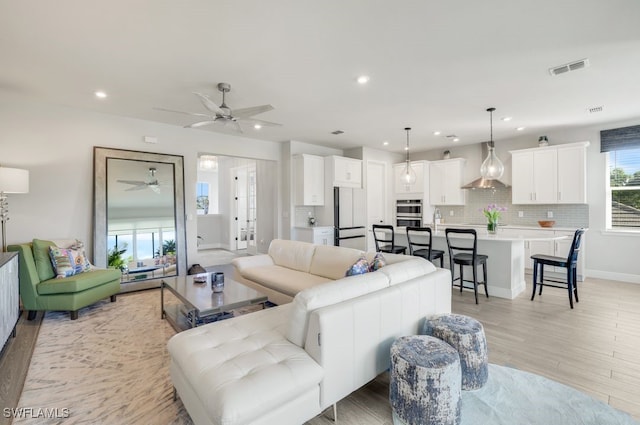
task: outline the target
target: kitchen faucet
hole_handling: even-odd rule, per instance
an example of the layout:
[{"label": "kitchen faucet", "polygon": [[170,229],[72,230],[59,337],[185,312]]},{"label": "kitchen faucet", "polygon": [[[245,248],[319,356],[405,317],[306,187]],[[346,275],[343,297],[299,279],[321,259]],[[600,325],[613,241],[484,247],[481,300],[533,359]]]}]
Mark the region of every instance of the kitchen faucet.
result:
[{"label": "kitchen faucet", "polygon": [[438,230],[438,225],[440,224],[441,220],[441,216],[440,212],[438,208],[435,208],[434,213],[433,219],[434,227],[434,231],[437,232]]}]

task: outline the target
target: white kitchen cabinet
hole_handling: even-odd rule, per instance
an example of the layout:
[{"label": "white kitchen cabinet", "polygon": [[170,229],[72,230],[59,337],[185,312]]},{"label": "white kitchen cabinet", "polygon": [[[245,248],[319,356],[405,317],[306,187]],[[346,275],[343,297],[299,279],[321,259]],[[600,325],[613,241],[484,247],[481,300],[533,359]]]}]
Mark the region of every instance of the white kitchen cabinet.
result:
[{"label": "white kitchen cabinet", "polygon": [[465,205],[465,190],[460,188],[463,184],[463,172],[465,161],[464,157],[446,160],[429,162],[429,196],[430,204],[434,206],[453,205]]},{"label": "white kitchen cabinet", "polygon": [[575,143],[538,148],[511,151],[512,157],[512,204],[571,204],[586,203],[586,149],[589,144],[588,142]]},{"label": "white kitchen cabinet", "polygon": [[512,204],[548,204],[557,202],[557,153],[556,149],[547,149],[543,148],[538,150],[527,150],[519,152],[512,152]]},{"label": "white kitchen cabinet", "polygon": [[357,159],[335,156],[325,157],[325,173],[331,177],[333,187],[362,188],[362,161]]},{"label": "white kitchen cabinet", "polygon": [[294,240],[302,241],[320,245],[334,245],[334,228],[329,226],[319,226],[317,227],[296,227],[294,230]]},{"label": "white kitchen cabinet", "polygon": [[325,171],[324,158],[320,156],[302,154],[293,156],[294,179],[295,189],[295,205],[316,206],[324,205],[324,183],[325,179],[324,175]]},{"label": "white kitchen cabinet", "polygon": [[428,184],[428,165],[427,161],[411,161],[410,165],[416,176],[416,181],[412,184],[407,183],[404,177],[405,176],[406,162],[394,164],[394,187],[397,200],[398,199],[406,198],[407,195],[417,195],[417,199],[424,199],[425,195],[425,190]]},{"label": "white kitchen cabinet", "polygon": [[586,148],[588,147],[583,144],[571,144],[566,146],[559,145],[557,153],[558,164],[558,181],[557,192],[558,190],[557,202],[563,204],[587,204],[586,167]]}]

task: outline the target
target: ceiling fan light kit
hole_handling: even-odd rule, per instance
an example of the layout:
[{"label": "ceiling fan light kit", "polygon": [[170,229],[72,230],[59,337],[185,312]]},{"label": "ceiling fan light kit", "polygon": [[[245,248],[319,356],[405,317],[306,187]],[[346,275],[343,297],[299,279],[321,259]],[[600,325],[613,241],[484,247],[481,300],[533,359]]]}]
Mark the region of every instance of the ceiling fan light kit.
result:
[{"label": "ceiling fan light kit", "polygon": [[277,126],[281,126],[281,124],[253,118],[254,115],[270,111],[275,108],[271,105],[263,105],[233,110],[226,105],[225,95],[231,91],[231,85],[227,83],[217,83],[217,88],[222,94],[222,102],[219,106],[206,94],[197,92],[193,92],[200,100],[207,112],[203,113],[199,113],[180,111],[161,108],[154,108],[161,111],[185,114],[193,116],[202,117],[206,119],[190,124],[186,125],[185,128],[196,128],[212,124],[220,124],[226,127],[230,127],[239,133],[243,133],[240,123],[247,123],[257,129],[267,126],[273,127]]},{"label": "ceiling fan light kit", "polygon": [[480,173],[483,178],[494,180],[501,178],[504,172],[504,166],[495,153],[495,146],[492,133],[492,115],[495,110],[493,107],[486,110],[490,113],[490,139],[487,143],[488,149],[487,157],[482,164],[480,169]]}]

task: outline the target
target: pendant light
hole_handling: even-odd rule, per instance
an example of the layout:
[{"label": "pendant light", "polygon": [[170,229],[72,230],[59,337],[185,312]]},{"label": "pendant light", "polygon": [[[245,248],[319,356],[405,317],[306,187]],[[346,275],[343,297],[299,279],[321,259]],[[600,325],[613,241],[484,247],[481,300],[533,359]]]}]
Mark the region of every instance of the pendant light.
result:
[{"label": "pendant light", "polygon": [[411,185],[416,182],[416,174],[412,167],[410,163],[409,148],[409,132],[411,129],[409,126],[404,129],[407,133],[407,140],[405,149],[406,153],[406,157],[405,166],[403,173],[402,178],[405,184]]},{"label": "pendant light", "polygon": [[498,157],[496,157],[492,131],[492,115],[496,108],[488,108],[487,110],[490,114],[490,127],[491,131],[490,135],[490,139],[487,143],[488,149],[488,153],[487,157],[482,164],[480,170],[481,177],[491,180],[495,180],[501,178],[504,172],[504,166]]}]

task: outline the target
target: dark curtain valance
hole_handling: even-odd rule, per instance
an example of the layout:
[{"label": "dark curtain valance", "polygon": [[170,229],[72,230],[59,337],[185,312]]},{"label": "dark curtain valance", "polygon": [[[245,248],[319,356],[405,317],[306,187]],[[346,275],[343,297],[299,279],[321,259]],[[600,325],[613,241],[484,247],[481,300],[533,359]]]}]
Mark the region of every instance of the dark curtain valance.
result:
[{"label": "dark curtain valance", "polygon": [[617,150],[640,148],[640,125],[633,126],[608,130],[604,130],[600,132],[601,146],[601,152],[607,152]]}]

